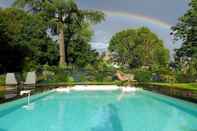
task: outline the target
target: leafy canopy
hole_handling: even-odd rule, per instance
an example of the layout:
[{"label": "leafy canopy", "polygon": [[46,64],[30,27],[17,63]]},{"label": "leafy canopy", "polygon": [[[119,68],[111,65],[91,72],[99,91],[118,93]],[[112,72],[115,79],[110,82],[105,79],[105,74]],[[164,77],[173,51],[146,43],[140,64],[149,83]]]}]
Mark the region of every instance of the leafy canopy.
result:
[{"label": "leafy canopy", "polygon": [[166,66],[169,60],[169,51],[164,47],[163,42],[163,41],[158,38],[157,35],[150,31],[148,28],[142,27],[143,28],[135,29],[130,29],[124,30],[115,34],[112,38],[109,45],[109,50],[112,54],[112,59],[119,64],[131,68],[136,68],[144,66],[159,65]]},{"label": "leafy canopy", "polygon": [[[65,59],[66,64],[70,64],[74,62],[79,63],[75,61],[80,59],[74,58],[75,54],[81,54],[83,58],[83,54],[90,55],[95,54],[95,51],[92,51],[90,46],[89,44],[92,34],[91,30],[87,30],[85,29],[90,29],[91,25],[94,24],[101,22],[104,18],[104,13],[100,12],[101,11],[87,10],[81,10],[77,5],[74,0],[17,0],[15,3],[16,6],[24,8],[28,11],[34,14],[37,14],[43,17],[48,23],[49,31],[51,31],[52,36],[53,35],[59,35],[59,39],[60,61]],[[85,30],[86,30],[86,33],[80,33]],[[64,35],[64,39],[60,38]],[[75,52],[77,53],[73,53],[73,50],[77,51]],[[86,34],[91,34],[91,35],[88,35],[89,39]],[[81,48],[81,50],[79,50],[76,48]],[[64,55],[65,53],[65,58],[64,57],[63,59]],[[72,49],[75,47],[76,49]],[[79,55],[76,56],[79,57]],[[87,60],[86,63],[88,62]]]},{"label": "leafy canopy", "polygon": [[183,16],[179,18],[179,21],[176,26],[172,27],[173,31],[172,33],[174,36],[175,40],[182,40],[183,42],[181,48],[177,49],[175,59],[181,69],[184,73],[191,72],[191,70],[193,70],[192,72],[197,72],[197,0],[191,0],[191,1],[189,4],[189,9]]},{"label": "leafy canopy", "polygon": [[25,68],[27,68],[27,70],[31,68],[35,68],[37,65],[48,64],[52,65],[53,64],[57,64],[58,55],[57,54],[57,47],[54,43],[47,35],[46,30],[47,28],[45,23],[42,19],[41,17],[32,15],[27,13],[22,10],[13,8],[7,8],[9,9],[4,9],[0,10],[0,16],[1,14],[0,21],[0,46],[1,44],[0,53],[0,67],[1,73],[3,72],[14,71],[20,71]]}]

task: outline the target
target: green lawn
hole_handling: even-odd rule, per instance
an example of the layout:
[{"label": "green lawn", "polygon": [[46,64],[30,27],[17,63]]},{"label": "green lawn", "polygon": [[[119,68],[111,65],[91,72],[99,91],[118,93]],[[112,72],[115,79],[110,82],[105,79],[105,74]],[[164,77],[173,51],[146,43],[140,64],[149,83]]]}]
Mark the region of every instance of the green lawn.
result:
[{"label": "green lawn", "polygon": [[5,88],[2,86],[0,86],[0,96],[1,98],[4,94]]},{"label": "green lawn", "polygon": [[197,83],[172,83],[174,84],[168,83],[148,83],[154,85],[158,85],[159,86],[160,85],[166,87],[173,88],[177,88],[190,90],[197,91]]}]

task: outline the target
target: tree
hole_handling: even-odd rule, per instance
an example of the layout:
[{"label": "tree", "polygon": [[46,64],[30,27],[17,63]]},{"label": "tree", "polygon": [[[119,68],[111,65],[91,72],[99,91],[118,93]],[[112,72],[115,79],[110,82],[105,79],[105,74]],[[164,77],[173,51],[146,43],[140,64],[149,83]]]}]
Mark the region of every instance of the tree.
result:
[{"label": "tree", "polygon": [[34,68],[38,65],[48,64],[50,65],[54,65],[57,63],[58,57],[57,52],[57,48],[55,44],[47,35],[46,31],[47,27],[45,23],[41,17],[35,16],[27,13],[22,10],[13,8],[7,8],[9,9],[0,10],[0,47],[1,45],[0,52],[0,73],[12,71],[15,72],[20,71],[26,68],[28,70]]},{"label": "tree", "polygon": [[14,5],[18,5],[21,7],[28,7],[29,10],[34,13],[38,13],[48,20],[50,21],[49,25],[56,25],[55,28],[52,26],[49,27],[53,32],[58,33],[59,37],[59,43],[60,65],[69,64],[68,51],[69,45],[71,42],[76,33],[76,30],[83,27],[83,25],[88,23],[89,24],[101,22],[104,18],[104,14],[103,13],[98,11],[84,10],[79,9],[76,3],[72,0],[17,0]]},{"label": "tree", "polygon": [[124,66],[128,66],[130,68],[136,68],[144,66],[148,66],[149,67],[154,64],[159,65],[165,66],[168,64],[169,58],[169,51],[164,47],[163,42],[163,41],[159,39],[156,35],[147,28],[143,27],[142,28],[136,29],[130,29],[124,30],[115,34],[110,41],[109,50],[112,54],[113,60],[119,64]]},{"label": "tree", "polygon": [[[72,40],[71,40],[69,45],[68,48],[69,52],[68,53],[69,59],[69,63],[76,67],[84,67],[88,64],[93,64],[96,60],[98,56],[98,52],[97,54],[96,50],[91,49],[91,45],[89,43],[91,39],[91,37],[93,33],[89,25],[83,25],[83,27],[78,29],[75,34],[75,38],[74,36]],[[67,39],[66,37],[65,39]]]},{"label": "tree", "polygon": [[25,54],[21,51],[25,49],[22,49],[24,48],[18,47],[13,43],[11,42],[12,40],[12,36],[9,34],[11,34],[8,22],[7,23],[7,18],[8,18],[3,11],[3,10],[0,9],[0,43],[0,74],[2,73],[21,70],[22,68],[22,62],[24,59]]},{"label": "tree", "polygon": [[175,60],[176,62],[179,66],[182,71],[186,73],[191,69],[189,68],[194,68],[195,72],[197,72],[197,66],[195,67],[192,65],[197,65],[193,62],[196,62],[197,60],[197,0],[191,0],[191,2],[189,4],[190,9],[181,17],[180,16],[179,21],[176,26],[172,27],[173,30],[172,35],[174,35],[175,40],[180,40],[182,41],[182,45],[181,48],[177,49],[176,50]]}]

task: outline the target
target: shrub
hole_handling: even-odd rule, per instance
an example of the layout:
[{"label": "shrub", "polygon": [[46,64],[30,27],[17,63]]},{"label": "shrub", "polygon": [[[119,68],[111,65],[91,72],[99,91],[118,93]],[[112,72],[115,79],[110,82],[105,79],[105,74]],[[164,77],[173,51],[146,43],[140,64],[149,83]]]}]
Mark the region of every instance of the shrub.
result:
[{"label": "shrub", "polygon": [[87,77],[86,79],[85,75],[81,75],[79,79],[80,82],[84,82],[87,81]]},{"label": "shrub", "polygon": [[177,73],[176,75],[176,79],[177,81],[182,83],[186,82],[187,83],[191,82],[195,82],[196,78],[197,80],[197,75],[185,74],[181,73]]},{"label": "shrub", "polygon": [[152,72],[146,70],[138,69],[139,70],[135,70],[133,73],[135,74],[135,79],[140,82],[148,82],[152,81]]},{"label": "shrub", "polygon": [[2,85],[6,84],[5,83],[5,75],[0,75],[0,90],[0,98],[4,97],[5,89],[5,87],[3,86],[1,86]]},{"label": "shrub", "polygon": [[5,75],[0,75],[0,85],[4,85],[5,83]]},{"label": "shrub", "polygon": [[176,82],[176,77],[173,75],[169,75],[165,74],[167,75],[160,75],[161,79],[161,82],[174,83]]},{"label": "shrub", "polygon": [[74,78],[71,76],[71,72],[65,69],[66,68],[61,68],[58,67],[51,69],[54,70],[49,72],[51,73],[47,72],[51,75],[48,76],[52,76],[50,80],[52,82],[58,82],[56,83],[61,82],[74,82]]}]

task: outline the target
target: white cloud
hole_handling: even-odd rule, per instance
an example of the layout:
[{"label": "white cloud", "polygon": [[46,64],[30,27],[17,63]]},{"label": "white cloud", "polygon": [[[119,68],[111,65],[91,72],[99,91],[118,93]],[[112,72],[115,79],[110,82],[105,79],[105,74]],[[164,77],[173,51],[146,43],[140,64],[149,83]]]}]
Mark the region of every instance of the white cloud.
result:
[{"label": "white cloud", "polygon": [[92,48],[98,50],[96,51],[102,52],[106,51],[108,47],[108,44],[103,42],[91,42]]}]

